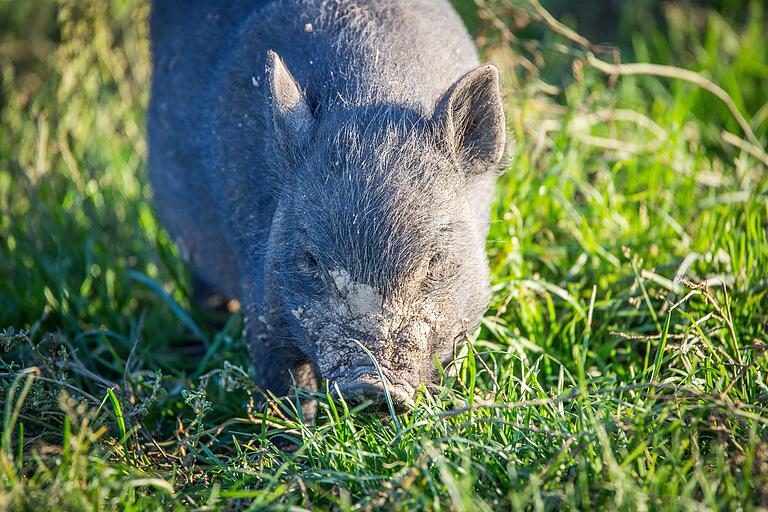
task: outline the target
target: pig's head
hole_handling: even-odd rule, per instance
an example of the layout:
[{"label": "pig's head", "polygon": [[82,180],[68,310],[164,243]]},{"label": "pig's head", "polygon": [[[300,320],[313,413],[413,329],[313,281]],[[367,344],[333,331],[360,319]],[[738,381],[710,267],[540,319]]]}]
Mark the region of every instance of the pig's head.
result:
[{"label": "pig's head", "polygon": [[[488,303],[488,268],[484,249],[489,207],[487,191],[493,182],[504,152],[505,132],[497,69],[486,65],[465,75],[446,91],[432,115],[426,116],[401,106],[382,105],[317,109],[275,54],[270,54],[268,70],[274,131],[278,202],[269,244],[270,302],[279,305],[291,337],[326,380],[349,400],[371,399],[383,405],[385,385],[396,407],[410,402],[420,382],[430,382],[435,371],[434,358],[446,363],[465,334],[476,327]],[[383,384],[372,358],[376,360],[386,379]]]}]

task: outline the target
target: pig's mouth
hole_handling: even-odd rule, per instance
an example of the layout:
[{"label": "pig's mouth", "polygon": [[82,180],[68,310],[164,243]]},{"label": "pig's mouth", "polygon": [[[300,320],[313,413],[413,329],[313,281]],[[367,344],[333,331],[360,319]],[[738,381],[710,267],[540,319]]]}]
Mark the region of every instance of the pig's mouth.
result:
[{"label": "pig's mouth", "polygon": [[371,412],[382,414],[388,414],[390,403],[396,412],[403,412],[413,405],[413,398],[416,389],[409,383],[403,379],[391,378],[386,370],[382,370],[383,375],[380,375],[374,367],[357,369],[354,373],[339,375],[329,379],[332,392],[335,396],[341,395],[350,405],[355,406],[363,403],[370,402]]}]

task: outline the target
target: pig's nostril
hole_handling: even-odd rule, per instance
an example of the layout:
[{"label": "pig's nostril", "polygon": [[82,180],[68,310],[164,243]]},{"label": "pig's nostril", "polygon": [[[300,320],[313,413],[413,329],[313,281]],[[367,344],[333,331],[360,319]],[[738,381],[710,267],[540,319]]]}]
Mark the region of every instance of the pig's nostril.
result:
[{"label": "pig's nostril", "polygon": [[339,388],[340,393],[351,405],[358,405],[366,401],[371,401],[375,403],[382,402],[384,401],[384,394],[383,387],[375,384],[364,382],[356,383]]},{"label": "pig's nostril", "polygon": [[[360,381],[338,386],[338,391],[349,405],[355,406],[370,402],[371,411],[381,414],[386,414],[388,410],[387,398],[383,386],[379,383]],[[412,401],[410,396],[392,386],[388,386],[387,390],[394,409],[398,413],[406,411],[408,404]]]}]

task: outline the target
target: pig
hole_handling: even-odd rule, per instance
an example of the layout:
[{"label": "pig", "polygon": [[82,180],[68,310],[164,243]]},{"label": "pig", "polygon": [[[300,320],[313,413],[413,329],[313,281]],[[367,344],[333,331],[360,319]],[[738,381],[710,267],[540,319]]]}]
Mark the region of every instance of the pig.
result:
[{"label": "pig", "polygon": [[352,402],[407,409],[421,385],[435,379],[435,359],[447,364],[464,338],[478,326],[489,299],[489,269],[484,249],[495,182],[507,154],[505,122],[497,67],[480,64],[472,40],[448,0],[359,0],[189,1],[155,0],[149,21],[154,68],[148,117],[149,173],[157,213],[199,281],[209,290],[241,302],[256,383],[264,390],[285,397],[297,387],[315,389],[326,379],[332,391]]}]

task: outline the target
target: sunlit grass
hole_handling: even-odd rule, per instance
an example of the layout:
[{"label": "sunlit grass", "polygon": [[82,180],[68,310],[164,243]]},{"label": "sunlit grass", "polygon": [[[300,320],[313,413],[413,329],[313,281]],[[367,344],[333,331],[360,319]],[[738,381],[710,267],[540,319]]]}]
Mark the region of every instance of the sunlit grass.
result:
[{"label": "sunlit grass", "polygon": [[638,26],[621,60],[685,67],[720,87],[749,125],[746,133],[724,101],[690,80],[646,75],[610,76],[590,65],[589,54],[615,65],[613,53],[566,38],[540,20],[536,2],[482,2],[475,21],[483,56],[502,68],[510,131],[515,135],[514,160],[500,181],[488,246],[494,294],[482,328],[435,386],[423,389],[413,410],[395,420],[373,417],[318,392],[321,414],[313,426],[301,422],[296,397],[259,408],[260,392],[251,381],[240,315],[225,318],[220,332],[190,302],[190,276],[154,215],[146,175],[146,147],[143,122],[150,77],[145,3],[129,2],[0,2],[0,399],[3,423],[0,445],[0,510],[243,509],[283,508],[504,510],[509,509],[757,509],[768,507],[768,169],[764,159],[768,130],[766,15],[754,1],[739,20],[727,20],[714,12],[666,7],[663,24]]}]

